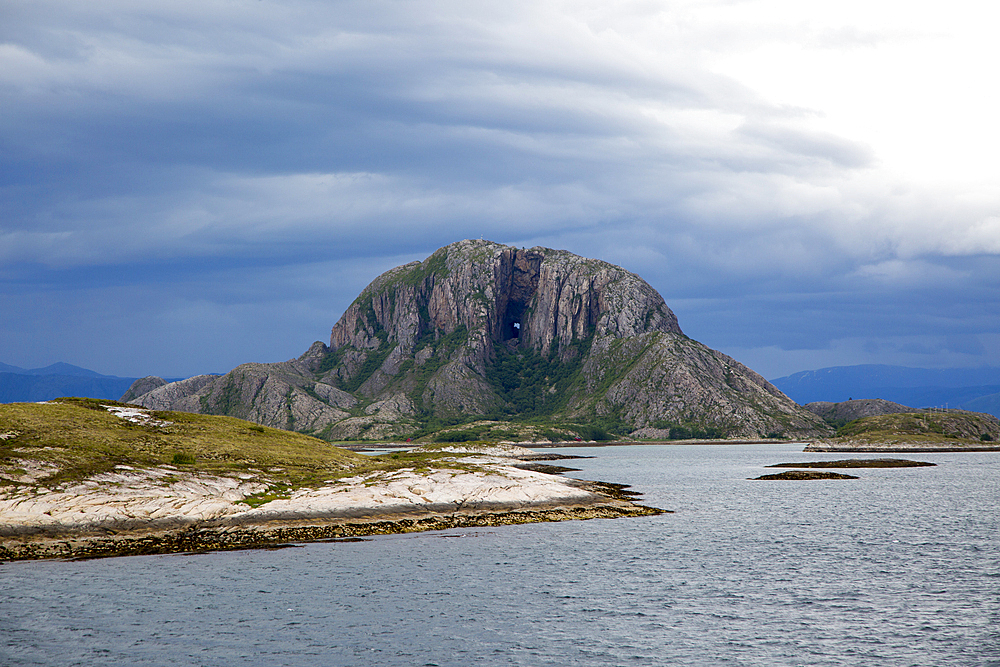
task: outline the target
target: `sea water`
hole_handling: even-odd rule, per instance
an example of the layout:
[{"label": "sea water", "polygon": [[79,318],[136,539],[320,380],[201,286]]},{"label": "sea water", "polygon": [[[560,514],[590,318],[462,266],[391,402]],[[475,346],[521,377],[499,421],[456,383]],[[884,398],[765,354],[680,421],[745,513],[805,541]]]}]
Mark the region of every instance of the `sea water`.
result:
[{"label": "sea water", "polygon": [[919,454],[906,457],[934,462],[937,467],[853,470],[857,480],[751,481],[773,463],[844,458],[840,455],[801,453],[801,445],[637,446],[555,450],[596,457],[565,462],[581,470],[576,477],[632,484],[646,504],[676,511],[655,517],[551,523],[387,536],[360,542],[314,543],[280,550],[0,564],[0,665],[306,665],[442,665],[1000,665],[1000,453]]}]

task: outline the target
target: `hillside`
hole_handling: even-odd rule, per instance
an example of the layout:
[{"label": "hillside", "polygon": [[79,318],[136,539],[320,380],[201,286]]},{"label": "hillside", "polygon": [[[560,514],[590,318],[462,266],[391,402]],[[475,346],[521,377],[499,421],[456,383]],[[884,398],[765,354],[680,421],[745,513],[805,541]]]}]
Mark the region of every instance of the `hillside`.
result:
[{"label": "hillside", "polygon": [[995,442],[1000,439],[1000,420],[990,415],[961,411],[947,412],[919,412],[888,414],[859,419],[840,428],[837,432],[838,437],[869,440],[874,441],[886,438],[916,437],[932,439],[947,439],[964,440],[972,442]]},{"label": "hillside", "polygon": [[54,486],[79,482],[95,475],[113,472],[121,466],[147,468],[165,465],[181,466],[184,471],[224,474],[244,471],[249,467],[282,469],[273,473],[275,485],[296,486],[337,475],[371,463],[371,459],[305,435],[261,426],[228,417],[210,417],[180,412],[130,412],[124,404],[103,400],[69,398],[41,404],[20,403],[0,405],[0,475],[6,484]]},{"label": "hillside", "polygon": [[817,441],[807,447],[805,451],[933,451],[990,450],[1000,449],[1000,421],[993,415],[955,410],[944,412],[913,412],[876,415],[855,420],[839,428],[835,438]]},{"label": "hillside", "polygon": [[376,456],[356,454],[305,435],[264,427],[229,417],[149,410],[89,399],[61,399],[50,403],[0,405],[0,560],[57,557],[83,557],[256,547],[299,541],[466,526],[658,514],[663,511],[632,504],[618,485],[573,480],[535,470],[536,464],[520,464],[521,459],[538,457],[529,450],[508,446],[436,447]]},{"label": "hillside", "polygon": [[742,364],[685,336],[664,299],[642,279],[612,264],[546,248],[519,249],[484,241],[463,241],[441,248],[425,260],[389,270],[366,287],[332,329],[329,345],[318,341],[298,359],[278,364],[243,364],[224,376],[201,376],[172,384],[148,377],[122,398],[147,407],[236,416],[256,423],[313,434],[328,440],[418,437],[448,427],[479,420],[542,424],[639,437],[804,437],[829,433],[829,427]]},{"label": "hillside", "polygon": [[815,402],[807,404],[803,407],[821,418],[836,429],[852,421],[871,416],[919,411],[907,406],[879,399],[855,399],[838,403],[826,402]]}]

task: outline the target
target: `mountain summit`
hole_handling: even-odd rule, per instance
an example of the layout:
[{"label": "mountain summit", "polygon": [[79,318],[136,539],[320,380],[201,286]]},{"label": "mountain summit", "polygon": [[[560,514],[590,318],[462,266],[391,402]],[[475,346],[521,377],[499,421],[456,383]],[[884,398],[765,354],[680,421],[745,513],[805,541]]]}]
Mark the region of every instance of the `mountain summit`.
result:
[{"label": "mountain summit", "polygon": [[437,426],[479,419],[589,425],[649,437],[721,437],[802,436],[823,433],[827,427],[751,370],[727,356],[686,337],[662,297],[643,279],[613,264],[547,248],[520,249],[480,240],[465,240],[443,247],[424,260],[386,271],[363,290],[332,329],[329,345],[318,341],[298,359],[276,364],[243,364],[224,376],[199,376],[171,384],[146,377],[122,399],[149,407],[236,416],[266,425],[312,433],[328,439],[407,437]]}]

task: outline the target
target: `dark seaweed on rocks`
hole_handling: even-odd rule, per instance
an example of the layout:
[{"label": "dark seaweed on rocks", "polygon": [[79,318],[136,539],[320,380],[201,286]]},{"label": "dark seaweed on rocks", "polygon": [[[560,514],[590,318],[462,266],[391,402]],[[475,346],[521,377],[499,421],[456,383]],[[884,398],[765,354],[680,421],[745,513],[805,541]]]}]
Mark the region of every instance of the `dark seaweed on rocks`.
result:
[{"label": "dark seaweed on rocks", "polygon": [[763,475],[752,480],[806,480],[831,479],[858,479],[858,477],[844,474],[829,472],[807,471],[794,470],[776,474]]},{"label": "dark seaweed on rocks", "polygon": [[915,467],[936,466],[937,464],[929,462],[884,458],[875,459],[853,459],[833,461],[823,461],[792,463],[780,463],[767,466],[773,468],[892,468]]}]

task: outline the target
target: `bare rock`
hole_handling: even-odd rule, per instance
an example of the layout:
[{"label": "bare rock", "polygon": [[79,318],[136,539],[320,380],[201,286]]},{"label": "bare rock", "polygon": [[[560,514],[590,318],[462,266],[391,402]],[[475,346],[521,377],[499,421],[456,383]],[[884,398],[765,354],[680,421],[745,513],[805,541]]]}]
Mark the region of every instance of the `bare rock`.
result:
[{"label": "bare rock", "polygon": [[268,425],[320,434],[329,438],[411,434],[427,419],[494,415],[514,417],[527,413],[557,421],[609,424],[619,435],[641,429],[700,436],[741,437],[826,435],[832,430],[817,416],[794,403],[757,374],[736,361],[685,336],[663,298],[643,279],[615,265],[547,248],[520,249],[480,240],[465,240],[441,248],[422,262],[413,262],[387,271],[367,286],[332,328],[329,345],[317,341],[299,358],[277,364],[246,364],[206,383],[166,384],[134,399],[142,404],[235,416]]},{"label": "bare rock", "polygon": [[122,398],[122,402],[132,403],[156,410],[171,410],[178,409],[177,403],[191,396],[197,396],[199,392],[216,380],[219,376],[211,375],[199,375],[179,381],[159,385],[147,392],[136,396],[133,391],[141,380],[137,381]]},{"label": "bare rock", "polygon": [[841,425],[865,417],[901,413],[920,412],[917,409],[900,404],[881,399],[853,399],[843,402],[815,402],[807,404],[803,407],[829,423]]},{"label": "bare rock", "polygon": [[146,376],[135,381],[121,398],[121,402],[128,403],[139,397],[152,391],[157,388],[167,384],[165,380],[157,376]]}]

